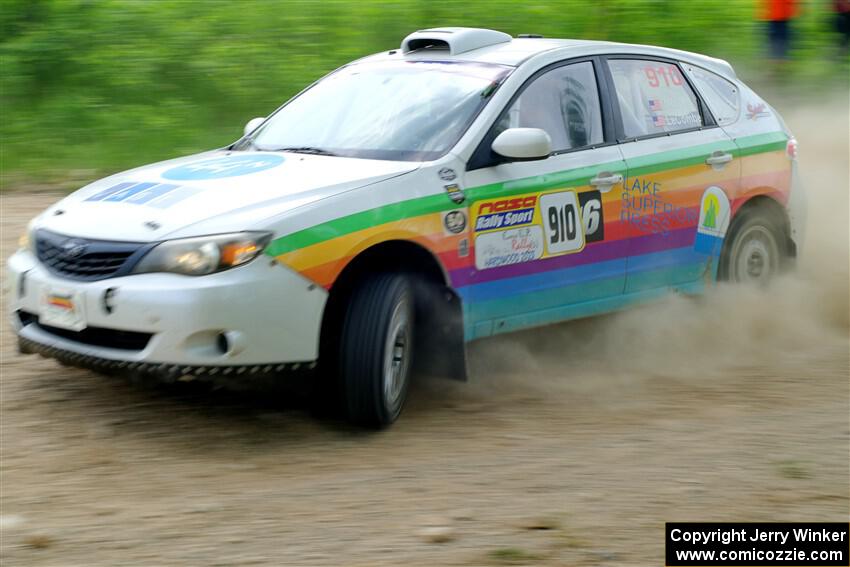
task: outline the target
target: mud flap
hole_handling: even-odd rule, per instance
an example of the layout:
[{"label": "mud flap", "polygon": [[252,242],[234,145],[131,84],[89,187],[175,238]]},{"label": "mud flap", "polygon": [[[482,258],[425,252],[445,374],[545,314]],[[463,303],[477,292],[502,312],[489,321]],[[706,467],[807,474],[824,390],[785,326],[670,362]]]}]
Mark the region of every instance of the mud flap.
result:
[{"label": "mud flap", "polygon": [[422,282],[417,291],[419,302],[417,309],[418,324],[417,331],[416,371],[422,375],[468,381],[466,346],[464,339],[461,299],[449,288],[431,283]]}]

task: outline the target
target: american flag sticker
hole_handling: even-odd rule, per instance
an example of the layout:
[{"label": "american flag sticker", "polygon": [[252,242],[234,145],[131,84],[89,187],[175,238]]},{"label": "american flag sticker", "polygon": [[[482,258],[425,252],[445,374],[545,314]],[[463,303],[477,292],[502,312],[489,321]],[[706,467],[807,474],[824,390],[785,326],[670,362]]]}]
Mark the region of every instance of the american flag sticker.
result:
[{"label": "american flag sticker", "polygon": [[664,116],[662,115],[657,115],[652,117],[652,120],[653,126],[658,127],[663,127],[666,125],[666,121]]},{"label": "american flag sticker", "polygon": [[662,108],[661,100],[659,99],[649,99],[648,102],[649,110],[654,111],[660,111]]}]

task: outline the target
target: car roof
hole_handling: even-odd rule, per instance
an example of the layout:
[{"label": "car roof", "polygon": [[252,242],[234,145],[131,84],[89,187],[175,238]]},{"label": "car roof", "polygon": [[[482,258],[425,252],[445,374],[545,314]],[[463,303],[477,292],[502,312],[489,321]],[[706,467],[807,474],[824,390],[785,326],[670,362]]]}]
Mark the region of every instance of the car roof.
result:
[{"label": "car roof", "polygon": [[[681,50],[656,46],[589,40],[524,37],[513,38],[500,32],[473,28],[436,28],[418,31],[405,38],[400,48],[367,57],[359,61],[392,60],[465,61],[506,65],[516,67],[536,56],[545,53],[551,54],[553,59],[610,54],[632,54],[672,58],[706,68],[729,78],[735,78],[735,73],[730,64],[723,60]],[[446,29],[459,36],[466,34],[470,37],[461,37],[457,44],[441,45]],[[425,46],[428,38],[433,38],[435,45]],[[412,40],[422,40],[415,44]],[[462,46],[455,50],[456,45]]]}]

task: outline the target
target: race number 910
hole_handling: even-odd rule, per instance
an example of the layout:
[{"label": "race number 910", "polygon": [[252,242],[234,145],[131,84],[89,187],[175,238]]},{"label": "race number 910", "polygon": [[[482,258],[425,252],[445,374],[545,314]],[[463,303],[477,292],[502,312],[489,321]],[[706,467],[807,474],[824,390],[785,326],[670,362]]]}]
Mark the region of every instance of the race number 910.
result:
[{"label": "race number 910", "polygon": [[547,253],[552,254],[560,254],[580,250],[584,245],[584,232],[582,228],[578,200],[575,192],[571,191],[541,195],[540,203],[546,238]]}]

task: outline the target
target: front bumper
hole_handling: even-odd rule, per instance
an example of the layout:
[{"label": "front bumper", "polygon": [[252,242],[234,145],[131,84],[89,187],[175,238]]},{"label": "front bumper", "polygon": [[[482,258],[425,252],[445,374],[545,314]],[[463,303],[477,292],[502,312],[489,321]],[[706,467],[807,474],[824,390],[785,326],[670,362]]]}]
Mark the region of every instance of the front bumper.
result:
[{"label": "front bumper", "polygon": [[172,382],[191,379],[208,380],[235,388],[241,385],[254,385],[264,380],[268,381],[277,379],[283,374],[290,376],[297,373],[308,373],[315,368],[317,362],[305,363],[289,363],[212,366],[141,362],[108,359],[67,350],[19,336],[18,341],[19,351],[24,354],[36,354],[55,359],[62,364],[84,368],[107,374],[119,373],[137,376],[163,382]]},{"label": "front bumper", "polygon": [[[133,275],[90,282],[72,280],[53,275],[27,251],[18,251],[8,260],[7,269],[12,324],[18,335],[22,352],[39,352],[67,363],[107,370],[124,369],[171,375],[268,373],[314,365],[317,358],[322,315],[327,297],[327,291],[264,255],[246,265],[211,275],[196,277],[162,273]],[[39,322],[46,309],[46,297],[57,290],[72,297],[86,327],[76,330],[63,329]]]}]

